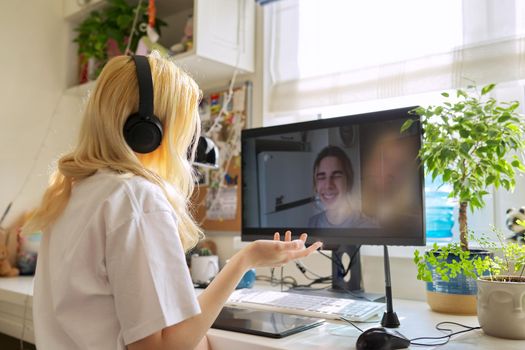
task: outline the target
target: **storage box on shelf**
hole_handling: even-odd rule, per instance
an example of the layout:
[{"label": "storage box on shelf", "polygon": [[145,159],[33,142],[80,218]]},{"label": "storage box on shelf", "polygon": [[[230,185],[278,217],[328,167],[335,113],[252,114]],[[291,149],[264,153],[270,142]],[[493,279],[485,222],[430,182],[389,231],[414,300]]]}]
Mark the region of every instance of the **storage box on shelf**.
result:
[{"label": "storage box on shelf", "polygon": [[[162,33],[159,43],[167,48],[179,42],[184,34],[184,29],[188,16],[193,15],[193,46],[189,51],[173,56],[173,60],[193,77],[199,85],[211,85],[228,81],[237,68],[240,74],[254,72],[255,10],[255,2],[251,1],[237,0],[156,0],[157,16],[166,22],[168,26],[162,27]],[[64,17],[70,24],[70,38],[72,42],[75,35],[74,28],[94,10],[103,8],[105,1],[101,0],[64,0]],[[68,54],[71,65],[68,69],[68,84],[72,89],[66,93],[77,95],[83,93],[90,88],[78,88],[77,60],[76,45],[71,45]],[[137,4],[136,0],[130,0],[130,4]]]}]

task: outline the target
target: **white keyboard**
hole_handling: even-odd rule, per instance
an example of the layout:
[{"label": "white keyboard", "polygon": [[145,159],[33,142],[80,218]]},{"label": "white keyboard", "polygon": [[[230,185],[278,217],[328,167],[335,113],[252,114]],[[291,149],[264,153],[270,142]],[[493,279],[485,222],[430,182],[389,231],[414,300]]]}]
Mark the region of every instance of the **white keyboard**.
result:
[{"label": "white keyboard", "polygon": [[381,303],[319,296],[294,293],[255,289],[241,289],[233,292],[225,305],[280,312],[298,315],[315,317],[327,319],[339,319],[343,317],[348,320],[358,322],[367,320],[377,315],[381,315],[385,310],[385,304]]}]

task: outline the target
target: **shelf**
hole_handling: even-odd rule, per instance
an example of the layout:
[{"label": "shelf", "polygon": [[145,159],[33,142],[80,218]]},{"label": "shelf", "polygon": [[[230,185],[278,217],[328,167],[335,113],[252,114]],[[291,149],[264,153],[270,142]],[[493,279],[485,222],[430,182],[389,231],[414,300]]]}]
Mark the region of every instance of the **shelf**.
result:
[{"label": "shelf", "polygon": [[[171,59],[194,79],[201,88],[204,86],[213,86],[214,84],[226,82],[230,80],[235,69],[234,67],[212,60],[198,56],[192,51],[173,56]],[[88,94],[95,86],[95,81],[89,81],[89,82],[71,87],[66,90],[65,94],[71,96],[86,97]],[[239,70],[238,74],[247,73],[243,70]]]},{"label": "shelf", "polygon": [[[161,29],[161,37],[158,43],[167,48],[179,42],[183,36],[185,23],[189,15],[193,16],[194,38],[192,51],[172,56],[173,61],[188,73],[201,86],[210,86],[228,83],[237,68],[239,74],[251,73],[254,69],[255,11],[255,2],[227,0],[156,0],[157,17],[169,24]],[[103,0],[64,0],[64,7],[65,17],[71,25],[71,40],[74,36],[74,28],[95,9],[101,9],[108,3]],[[85,96],[90,87],[78,86],[73,86],[65,92],[69,95]],[[67,74],[69,84],[75,84],[78,72],[74,65],[69,65]],[[68,54],[71,58],[70,62],[76,62],[73,58],[76,54],[72,46]],[[136,5],[139,0],[129,0],[129,4]],[[87,5],[79,6],[79,2]]]},{"label": "shelf", "polygon": [[[108,3],[104,0],[63,0],[63,15],[66,20],[75,22],[83,19],[92,11],[101,9]],[[194,0],[157,0],[156,3],[157,14],[162,14],[164,17],[193,7]],[[131,0],[127,2],[135,7],[138,4],[139,0]],[[147,3],[147,0],[143,0],[144,3]]]}]

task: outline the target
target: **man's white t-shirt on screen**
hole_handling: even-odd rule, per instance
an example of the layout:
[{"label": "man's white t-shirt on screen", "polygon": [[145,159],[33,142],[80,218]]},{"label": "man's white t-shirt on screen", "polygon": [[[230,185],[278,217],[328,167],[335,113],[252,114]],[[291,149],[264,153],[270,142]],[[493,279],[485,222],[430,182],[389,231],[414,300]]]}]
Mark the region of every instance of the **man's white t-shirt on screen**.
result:
[{"label": "man's white t-shirt on screen", "polygon": [[201,312],[193,287],[177,228],[177,219],[161,188],[138,176],[121,175],[107,170],[99,170],[96,174],[74,185],[71,197],[64,212],[43,239],[40,247],[34,288],[33,311],[36,345],[39,350],[61,350],[84,349],[110,350],[125,349],[126,345],[141,339],[168,326],[174,325]]}]

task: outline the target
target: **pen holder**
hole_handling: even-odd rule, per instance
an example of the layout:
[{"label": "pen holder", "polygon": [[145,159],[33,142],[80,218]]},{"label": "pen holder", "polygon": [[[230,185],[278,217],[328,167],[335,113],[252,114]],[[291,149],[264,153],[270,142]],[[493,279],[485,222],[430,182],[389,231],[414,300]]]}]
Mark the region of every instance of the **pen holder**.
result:
[{"label": "pen holder", "polygon": [[236,288],[237,289],[249,288],[253,287],[253,285],[256,279],[256,274],[255,269],[252,268],[245,273],[238,284]]}]

